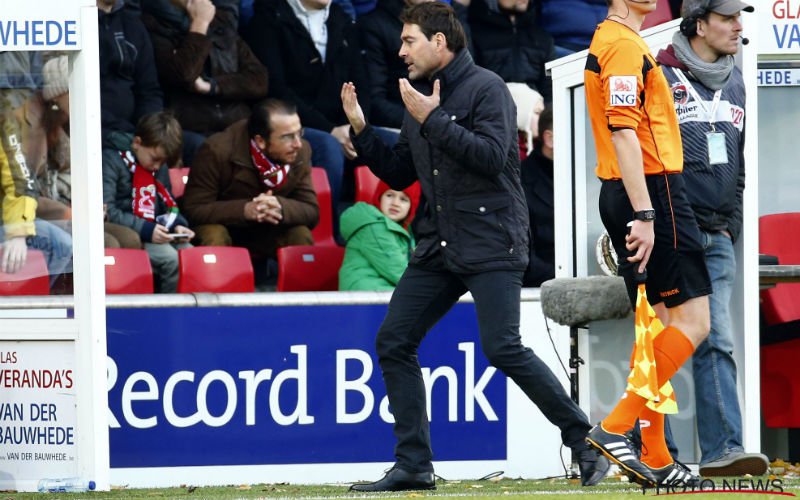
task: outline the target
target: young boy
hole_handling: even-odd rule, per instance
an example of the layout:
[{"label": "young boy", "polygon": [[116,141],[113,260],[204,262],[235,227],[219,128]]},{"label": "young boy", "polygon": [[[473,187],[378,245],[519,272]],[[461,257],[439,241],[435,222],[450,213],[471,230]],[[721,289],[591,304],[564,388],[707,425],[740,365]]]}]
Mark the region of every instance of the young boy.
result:
[{"label": "young boy", "polygon": [[176,202],[171,194],[169,176],[164,164],[173,164],[180,156],[182,149],[182,130],[176,119],[168,113],[159,112],[144,116],[138,122],[133,139],[129,144],[120,144],[103,151],[103,180],[104,202],[107,206],[108,221],[132,228],[138,233],[150,258],[156,279],[156,290],[163,293],[176,293],[178,273],[178,249],[192,246],[188,243],[194,236],[185,219],[180,215]]}]

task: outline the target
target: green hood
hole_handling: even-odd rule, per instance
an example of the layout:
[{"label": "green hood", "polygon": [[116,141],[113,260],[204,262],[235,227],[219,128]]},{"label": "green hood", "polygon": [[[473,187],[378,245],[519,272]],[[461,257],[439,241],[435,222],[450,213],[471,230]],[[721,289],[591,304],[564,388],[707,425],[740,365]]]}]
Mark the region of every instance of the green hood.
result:
[{"label": "green hood", "polygon": [[374,206],[360,201],[346,210],[341,216],[340,230],[347,243],[344,260],[339,272],[340,290],[392,290],[406,268],[414,242],[412,235],[401,226],[384,215]]}]

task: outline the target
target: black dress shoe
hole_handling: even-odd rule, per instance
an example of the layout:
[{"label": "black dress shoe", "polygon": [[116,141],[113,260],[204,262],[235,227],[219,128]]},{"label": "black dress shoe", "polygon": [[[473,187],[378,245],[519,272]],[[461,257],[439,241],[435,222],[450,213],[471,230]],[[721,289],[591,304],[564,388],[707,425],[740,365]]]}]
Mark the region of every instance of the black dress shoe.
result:
[{"label": "black dress shoe", "polygon": [[354,484],[349,488],[351,491],[368,492],[394,491],[417,490],[431,490],[436,489],[434,476],[434,472],[423,472],[415,473],[406,471],[396,467],[392,467],[383,478],[375,482]]},{"label": "black dress shoe", "polygon": [[593,448],[587,446],[580,450],[576,454],[580,472],[581,486],[594,486],[604,479],[610,468],[610,463],[607,458]]}]

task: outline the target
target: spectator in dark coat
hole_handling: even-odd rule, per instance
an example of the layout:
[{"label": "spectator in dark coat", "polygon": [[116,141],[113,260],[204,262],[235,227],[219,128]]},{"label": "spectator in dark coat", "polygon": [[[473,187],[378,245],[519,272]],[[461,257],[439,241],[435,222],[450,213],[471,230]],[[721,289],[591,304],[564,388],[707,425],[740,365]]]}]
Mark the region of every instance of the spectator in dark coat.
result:
[{"label": "spectator in dark coat", "polygon": [[115,141],[108,137],[115,132],[130,134],[131,138],[137,122],[143,116],[163,109],[162,93],[159,85],[151,41],[148,33],[139,16],[127,8],[124,0],[97,0],[98,16],[102,130],[104,143],[109,145]]},{"label": "spectator in dark coat", "polygon": [[229,8],[216,8],[210,0],[175,0],[145,0],[142,18],[152,37],[160,79],[167,96],[168,105],[185,130],[193,132],[184,147],[184,159],[190,166],[195,152],[208,135],[223,130],[233,123],[250,117],[251,103],[267,95],[267,71],[237,33],[236,12]]},{"label": "spectator in dark coat", "polygon": [[540,114],[538,135],[535,149],[521,164],[521,181],[528,208],[532,238],[529,252],[530,260],[523,278],[523,287],[539,287],[545,281],[554,277],[554,212],[553,177],[553,136],[552,125],[553,117],[551,108],[547,108]]},{"label": "spectator in dark coat", "polygon": [[607,0],[539,0],[539,14],[537,18],[537,24],[554,38],[556,54],[559,57],[588,48],[597,25],[604,20],[608,12]]},{"label": "spectator in dark coat", "polygon": [[331,184],[333,209],[335,215],[341,190],[345,160],[355,158],[356,154],[349,135],[349,125],[341,107],[340,90],[344,82],[352,82],[367,90],[367,78],[354,21],[337,5],[328,0],[256,0],[255,13],[246,39],[256,55],[270,72],[270,96],[296,103],[301,121],[305,127],[305,137],[311,145],[313,165],[324,166]]},{"label": "spectator in dark coat", "polygon": [[545,63],[555,58],[553,39],[549,34],[535,24],[535,9],[529,0],[472,0],[469,9],[469,20],[472,32],[475,58],[477,64],[496,73],[507,82],[524,82],[544,96],[546,102],[550,102],[552,94],[552,83],[545,73]]},{"label": "spectator in dark coat", "polygon": [[[369,81],[370,114],[369,119],[373,125],[399,129],[402,122],[404,106],[399,93],[398,79],[408,77],[408,68],[398,54],[401,46],[400,37],[403,25],[400,19],[400,15],[405,7],[430,0],[379,0],[376,9],[357,20]],[[467,8],[455,2],[452,7],[464,27],[467,38],[471,38],[467,23]]]}]

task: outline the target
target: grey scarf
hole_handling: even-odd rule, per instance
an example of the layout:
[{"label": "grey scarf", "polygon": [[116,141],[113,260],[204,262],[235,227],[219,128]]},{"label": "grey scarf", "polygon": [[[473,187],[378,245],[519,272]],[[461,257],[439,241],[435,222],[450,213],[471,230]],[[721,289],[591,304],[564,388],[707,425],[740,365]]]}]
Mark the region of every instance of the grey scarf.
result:
[{"label": "grey scarf", "polygon": [[694,77],[698,80],[706,87],[715,91],[724,87],[728,81],[731,75],[735,64],[733,56],[725,55],[718,58],[715,62],[711,63],[706,62],[701,59],[697,55],[692,48],[687,37],[683,36],[680,32],[676,32],[673,36],[672,43],[677,59],[688,67]]}]

